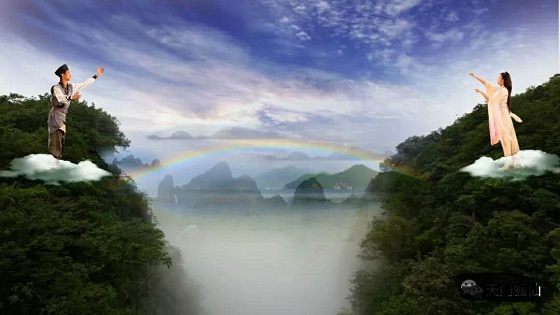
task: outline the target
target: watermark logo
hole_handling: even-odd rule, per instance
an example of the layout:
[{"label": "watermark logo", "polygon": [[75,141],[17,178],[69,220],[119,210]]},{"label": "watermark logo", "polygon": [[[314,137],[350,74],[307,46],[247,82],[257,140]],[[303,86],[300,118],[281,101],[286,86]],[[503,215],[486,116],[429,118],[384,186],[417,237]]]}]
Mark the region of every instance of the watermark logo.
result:
[{"label": "watermark logo", "polygon": [[470,279],[463,281],[462,285],[461,283],[461,288],[463,292],[463,297],[465,297],[465,295],[469,296],[473,298],[477,298],[477,299],[482,297],[484,290],[484,289],[477,285],[475,281]]},{"label": "watermark logo", "polygon": [[542,287],[535,281],[526,277],[516,275],[499,273],[483,273],[479,274],[461,274],[455,278],[460,283],[459,287],[463,298],[468,299],[488,300],[511,301],[534,299],[540,298],[542,294]]}]

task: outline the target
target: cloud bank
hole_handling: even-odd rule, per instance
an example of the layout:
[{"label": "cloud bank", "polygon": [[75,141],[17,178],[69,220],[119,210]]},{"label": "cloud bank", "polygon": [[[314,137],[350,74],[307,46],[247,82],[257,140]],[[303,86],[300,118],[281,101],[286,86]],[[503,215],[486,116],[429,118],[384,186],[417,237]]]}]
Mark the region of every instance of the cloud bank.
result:
[{"label": "cloud bank", "polygon": [[481,157],[472,164],[460,170],[469,173],[474,177],[487,178],[509,178],[513,180],[523,180],[531,176],[541,176],[549,171],[560,175],[560,159],[557,155],[551,154],[538,150],[523,150],[518,153],[519,161],[521,164],[521,168],[511,168],[504,171],[500,169],[510,157],[503,157],[497,160],[487,157]]},{"label": "cloud bank", "polygon": [[77,164],[62,160],[59,161],[50,155],[44,154],[33,154],[22,158],[16,158],[10,164],[11,170],[6,170],[0,171],[0,177],[11,177],[24,176],[31,180],[40,180],[52,185],[56,185],[62,182],[80,182],[95,181],[99,180],[103,177],[112,175],[110,173],[97,167],[95,164],[88,160],[82,161]]}]

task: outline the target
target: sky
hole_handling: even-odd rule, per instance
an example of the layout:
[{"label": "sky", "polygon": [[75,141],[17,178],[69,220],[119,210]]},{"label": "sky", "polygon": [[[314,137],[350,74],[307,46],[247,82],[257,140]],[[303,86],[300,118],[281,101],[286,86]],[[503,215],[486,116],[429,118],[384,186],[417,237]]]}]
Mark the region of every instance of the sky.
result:
[{"label": "sky", "polygon": [[522,93],[528,86],[537,86],[559,72],[558,0],[461,0],[370,0],[273,0],[107,1],[18,1],[0,1],[0,94],[18,93],[29,97],[47,93],[58,80],[53,72],[64,62],[71,68],[74,83],[82,82],[94,74],[98,66],[105,66],[105,75],[81,94],[82,98],[118,118],[122,129],[138,151],[149,151],[153,141],[147,135],[168,136],[180,129],[194,136],[208,136],[222,129],[239,127],[294,140],[313,140],[355,146],[383,153],[412,135],[422,135],[449,125],[483,100],[473,90],[480,85],[467,74],[472,71],[494,83],[500,71],[509,71],[513,80],[513,94]]}]

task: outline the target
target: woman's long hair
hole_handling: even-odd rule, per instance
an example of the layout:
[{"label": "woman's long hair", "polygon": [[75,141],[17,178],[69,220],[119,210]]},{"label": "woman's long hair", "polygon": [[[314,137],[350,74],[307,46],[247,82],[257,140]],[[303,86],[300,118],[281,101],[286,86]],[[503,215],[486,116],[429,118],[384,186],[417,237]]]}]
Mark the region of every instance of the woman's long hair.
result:
[{"label": "woman's long hair", "polygon": [[511,112],[510,107],[510,97],[512,89],[512,82],[510,74],[507,72],[502,72],[501,74],[503,81],[504,86],[508,91],[507,106],[509,111]]}]

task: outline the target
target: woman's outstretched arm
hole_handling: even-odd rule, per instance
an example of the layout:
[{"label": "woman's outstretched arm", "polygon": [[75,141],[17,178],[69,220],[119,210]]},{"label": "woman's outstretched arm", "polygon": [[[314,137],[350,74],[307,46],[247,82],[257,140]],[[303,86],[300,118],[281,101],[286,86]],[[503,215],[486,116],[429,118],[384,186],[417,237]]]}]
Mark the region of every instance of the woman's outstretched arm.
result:
[{"label": "woman's outstretched arm", "polygon": [[472,76],[472,77],[476,79],[485,86],[487,87],[492,84],[490,84],[490,83],[482,78],[481,78],[474,73],[472,72],[468,74]]},{"label": "woman's outstretched arm", "polygon": [[489,101],[489,97],[488,97],[487,93],[484,93],[486,92],[479,90],[481,89],[476,88],[475,90],[476,92],[481,94],[485,99],[487,101]]}]

